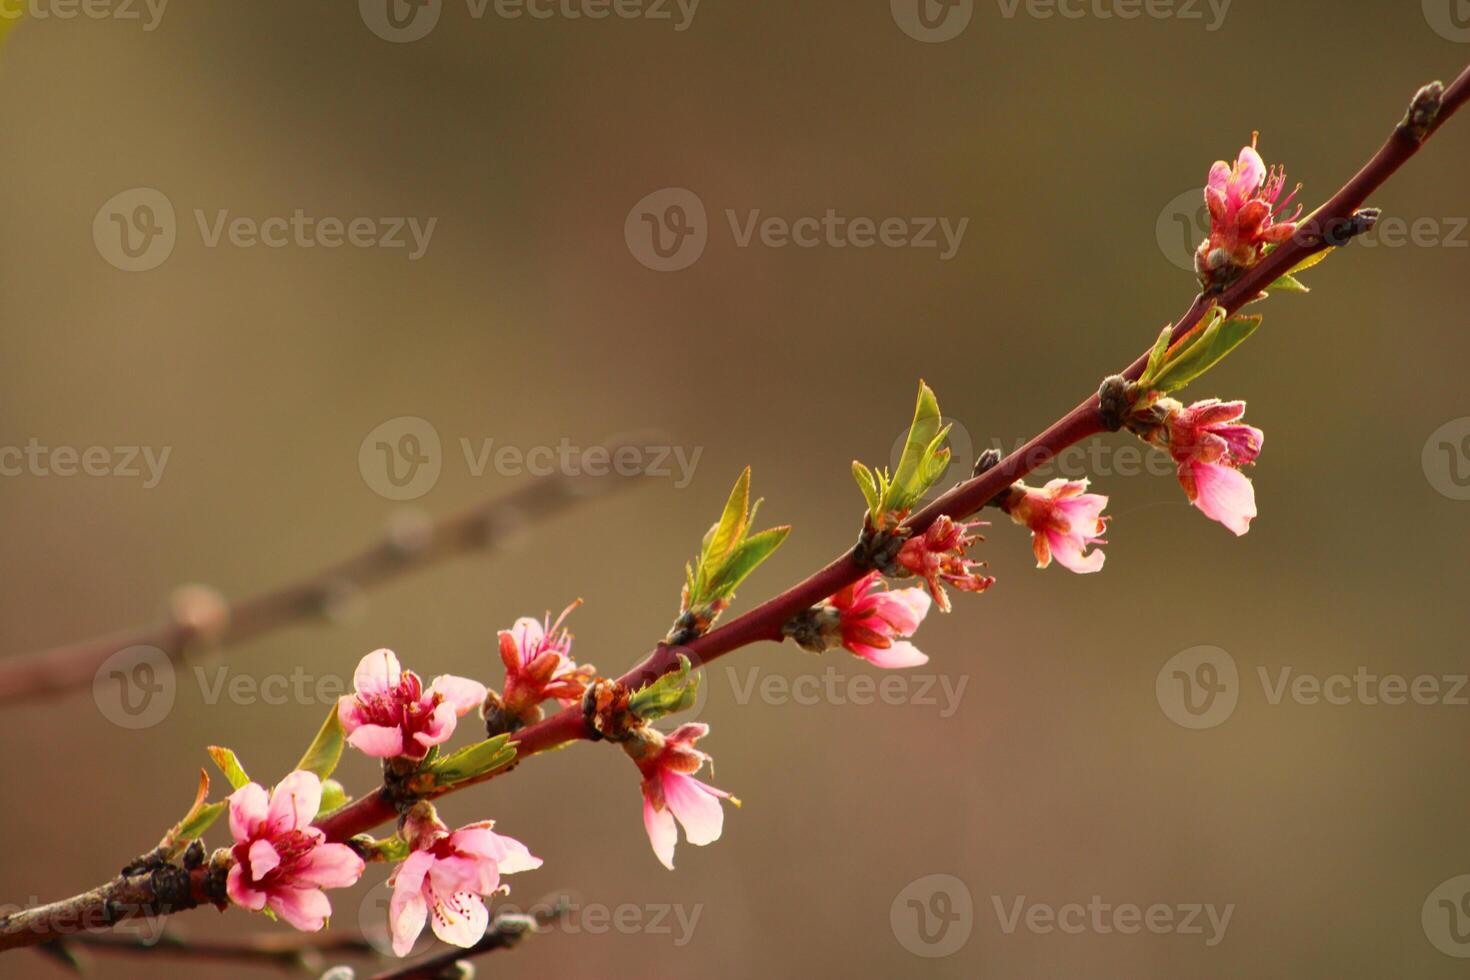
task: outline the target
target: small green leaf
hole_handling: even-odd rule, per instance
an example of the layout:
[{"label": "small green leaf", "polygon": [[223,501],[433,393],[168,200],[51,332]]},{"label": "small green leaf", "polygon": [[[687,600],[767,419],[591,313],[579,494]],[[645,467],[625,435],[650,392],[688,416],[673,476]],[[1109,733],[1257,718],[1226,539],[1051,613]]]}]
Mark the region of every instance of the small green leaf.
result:
[{"label": "small green leaf", "polygon": [[408,842],[396,834],[387,838],[375,839],[366,833],[352,839],[352,847],[369,860],[396,863],[407,858],[412,853]]},{"label": "small green leaf", "polygon": [[211,745],[207,750],[216,765],[226,777],[234,789],[238,789],[251,781],[239,763],[235,754],[231,749]]},{"label": "small green leaf", "polygon": [[342,784],[334,779],[325,779],[322,783],[322,797],[318,817],[324,816],[341,808],[351,801],[351,798],[346,792]]},{"label": "small green leaf", "polygon": [[1176,346],[1167,363],[1149,385],[1150,390],[1167,394],[1182,389],[1200,377],[1242,343],[1257,329],[1262,321],[1261,316],[1238,316],[1225,321],[1224,311],[1217,307],[1217,311],[1203,331]]},{"label": "small green leaf", "polygon": [[748,526],[751,469],[747,466],[738,479],[728,499],[720,520],[705,540],[702,558],[706,564],[723,559],[739,541]]},{"label": "small green leaf", "polygon": [[504,767],[515,758],[516,749],[508,733],[476,743],[435,760],[424,769],[433,776],[437,786],[442,787],[450,786]]},{"label": "small green leaf", "polygon": [[852,465],[852,473],[862,493],[872,520],[875,525],[881,514],[881,495],[878,483],[871,470],[860,462],[854,461]]},{"label": "small green leaf", "polygon": [[905,510],[933,484],[931,460],[946,431],[941,429],[941,418],[937,399],[929,386],[921,381],[914,416],[901,457],[892,478],[892,490],[882,503],[885,510]]},{"label": "small green leaf", "polygon": [[679,669],[663,675],[650,684],[633,693],[629,701],[629,709],[633,715],[645,721],[650,721],[693,707],[696,701],[700,678],[698,674],[693,672],[690,659],[682,653],[678,655]]},{"label": "small green leaf", "polygon": [[709,586],[709,599],[725,599],[733,597],[735,591],[743,581],[783,543],[792,528],[788,525],[772,528],[752,536],[741,543],[734,553],[711,580]]},{"label": "small green leaf", "polygon": [[344,749],[345,735],[338,713],[337,706],[333,703],[327,717],[320,728],[315,738],[295,768],[299,770],[311,772],[324,780],[335,770]]},{"label": "small green leaf", "polygon": [[188,842],[202,836],[226,809],[228,805],[224,800],[201,807],[197,812],[192,813],[177,825],[173,833],[176,842]]},{"label": "small green leaf", "polygon": [[1294,293],[1305,293],[1310,292],[1310,288],[1305,285],[1292,274],[1285,274],[1268,287],[1270,291],[1276,291]]},{"label": "small green leaf", "polygon": [[201,768],[195,798],[184,818],[171,828],[160,843],[160,847],[169,852],[170,857],[180,852],[185,844],[201,836],[225,810],[227,803],[223,801],[211,804],[206,802],[209,793],[210,781],[206,771]]},{"label": "small green leaf", "polygon": [[1290,270],[1289,275],[1294,276],[1300,273],[1308,270],[1325,261],[1336,249],[1330,247],[1314,254],[1301,262]]},{"label": "small green leaf", "polygon": [[1148,387],[1149,381],[1155,377],[1158,371],[1163,365],[1170,346],[1174,327],[1170,324],[1164,327],[1149,355],[1146,369],[1139,382],[1144,387]]}]

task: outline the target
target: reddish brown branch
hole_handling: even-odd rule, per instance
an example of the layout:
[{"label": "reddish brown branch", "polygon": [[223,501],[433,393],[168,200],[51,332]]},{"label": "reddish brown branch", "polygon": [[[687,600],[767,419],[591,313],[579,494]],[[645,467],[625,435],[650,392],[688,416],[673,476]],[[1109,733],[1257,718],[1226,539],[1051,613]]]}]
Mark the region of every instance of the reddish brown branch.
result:
[{"label": "reddish brown branch", "polygon": [[[1176,339],[1195,326],[1215,302],[1232,313],[1255,300],[1279,278],[1316,253],[1333,246],[1332,233],[1359,210],[1366,199],[1416,154],[1426,140],[1470,98],[1469,66],[1435,100],[1438,106],[1430,125],[1418,131],[1406,123],[1400,124],[1372,159],[1326,203],[1303,222],[1300,231],[1216,298],[1198,296],[1174,326]],[[993,497],[1070,446],[1106,430],[1095,393],[992,469],[953,488],[910,518],[906,526],[919,533],[944,514],[959,519],[979,511]],[[782,626],[792,617],[859,579],[866,571],[850,550],[795,586],[683,647],[702,665],[753,642],[782,640]],[[514,734],[519,759],[589,736],[580,709],[573,706]],[[376,793],[343,808],[319,823],[332,839],[342,840],[394,819],[396,812],[384,794]],[[662,644],[619,680],[636,689],[678,666],[677,653]],[[1146,365],[1146,353],[1126,369],[1123,376],[1136,380]],[[499,776],[504,770],[476,779],[475,783]],[[1414,102],[1416,106],[1433,87],[1427,87]]]},{"label": "reddish brown branch", "polygon": [[[604,477],[556,475],[539,479],[501,497],[434,524],[387,536],[384,540],[313,575],[230,605],[222,618],[224,630],[218,641],[222,646],[236,644],[323,614],[344,590],[366,590],[405,574],[458,556],[493,547],[518,524],[549,520],[602,490],[629,485],[631,478],[609,475]],[[62,694],[91,684],[98,670],[113,653],[137,646],[154,647],[178,661],[198,638],[196,629],[184,622],[171,621],[150,628],[102,636],[55,649],[0,659],[0,704]],[[610,454],[629,442],[608,444]]]}]

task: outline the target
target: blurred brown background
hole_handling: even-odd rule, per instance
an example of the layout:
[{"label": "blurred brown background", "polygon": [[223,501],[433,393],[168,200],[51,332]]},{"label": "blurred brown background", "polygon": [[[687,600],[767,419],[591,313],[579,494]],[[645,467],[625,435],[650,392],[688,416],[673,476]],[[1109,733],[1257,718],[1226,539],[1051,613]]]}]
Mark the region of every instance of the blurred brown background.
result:
[{"label": "blurred brown background", "polygon": [[[169,447],[162,479],[17,474],[0,479],[6,586],[0,590],[0,651],[8,655],[154,619],[173,586],[200,580],[238,597],[308,571],[364,543],[403,507],[441,515],[519,484],[521,477],[469,471],[460,440],[530,449],[656,426],[699,459],[690,484],[663,478],[533,530],[515,551],[448,564],[380,590],[348,625],[293,627],[204,664],[208,678],[341,677],[372,647],[391,646],[420,673],[461,672],[499,683],[495,630],[581,595],[576,653],[613,673],[639,658],[675,615],[682,568],[741,466],[752,463],[765,518],[797,526],[787,546],[744,587],[737,612],[812,570],[852,542],[860,509],[849,460],[883,461],[925,377],[973,443],[1012,446],[1129,361],[1192,296],[1181,228],[1210,164],[1262,130],[1262,149],[1318,202],[1375,150],[1419,84],[1462,68],[1470,52],[1447,4],[1235,1],[1223,12],[1180,0],[1169,17],[1052,17],[981,1],[956,37],[923,44],[884,3],[741,4],[707,0],[685,18],[508,18],[446,0],[430,33],[410,43],[384,41],[351,4],[178,4],[140,18],[35,19],[12,35],[3,53],[0,445]],[[1258,674],[1452,676],[1465,674],[1466,390],[1470,119],[1458,119],[1373,202],[1425,233],[1351,249],[1310,275],[1315,294],[1272,298],[1264,331],[1195,393],[1246,397],[1268,440],[1255,476],[1262,516],[1242,541],[1187,509],[1173,478],[1134,474],[1110,451],[1094,474],[1115,515],[1104,575],[1035,572],[1022,531],[997,525],[984,549],[1000,584],[926,624],[918,642],[933,657],[896,706],[740,696],[750,678],[874,674],[855,659],[763,645],[712,665],[707,680],[717,783],[745,799],[714,847],[679,847],[675,874],[655,862],[640,824],[637,773],[614,749],[583,744],[446,803],[453,822],[491,816],[547,862],[512,882],[518,903],[561,892],[634,923],[598,936],[595,919],[481,962],[491,976],[1461,977],[1470,942],[1431,941],[1440,884],[1470,872],[1470,706],[1273,702]],[[98,883],[181,814],[206,743],[229,743],[262,780],[294,761],[325,709],[310,697],[272,706],[209,694],[185,671],[165,719],[135,731],[111,723],[89,693],[1,712],[0,901],[52,899]],[[740,246],[724,214],[820,218],[830,207],[848,216],[970,219],[959,249]],[[422,258],[403,249],[209,246],[195,219],[229,215],[438,219]],[[1106,904],[1234,907],[1222,942],[1203,934],[1005,929],[1014,902],[1058,908],[1097,897]],[[385,500],[359,467],[359,445],[377,425],[405,415],[428,419],[442,440],[442,475],[411,503]],[[1223,648],[1239,667],[1238,707],[1221,725],[1189,731],[1164,714],[1154,684],[1169,658],[1202,644]],[[688,269],[652,272],[624,235],[630,208],[667,187],[690,189],[707,210],[708,247]],[[155,188],[176,210],[174,251],[146,273],[115,268],[92,222],[114,194]],[[933,873],[959,880],[973,910],[921,937],[904,889]],[[239,913],[189,912],[176,923],[194,937],[282,927]],[[185,976],[193,964],[96,957],[98,977]],[[25,951],[0,963],[5,977],[60,977],[60,969]],[[334,894],[338,925],[354,926],[362,890]],[[360,789],[374,772],[360,756],[344,768]],[[940,681],[964,691],[947,717]]]}]

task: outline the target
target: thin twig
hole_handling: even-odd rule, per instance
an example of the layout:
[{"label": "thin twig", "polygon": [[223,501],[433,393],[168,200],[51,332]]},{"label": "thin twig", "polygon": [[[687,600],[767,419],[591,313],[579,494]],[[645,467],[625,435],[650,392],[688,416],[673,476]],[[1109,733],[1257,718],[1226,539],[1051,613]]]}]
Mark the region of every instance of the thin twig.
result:
[{"label": "thin twig", "polygon": [[344,954],[377,955],[380,951],[360,934],[344,930],[336,930],[322,933],[283,932],[262,934],[235,941],[190,939],[168,931],[153,942],[142,936],[128,936],[115,933],[87,933],[70,937],[61,943],[113,954],[140,954],[153,957],[167,957],[215,962],[227,962],[274,966],[290,970],[320,971],[326,954]]},{"label": "thin twig", "polygon": [[564,901],[550,908],[528,915],[501,915],[492,922],[481,940],[469,948],[452,949],[377,974],[369,980],[441,980],[455,964],[497,950],[515,947],[527,934],[538,932],[565,915],[568,907]]},{"label": "thin twig", "polygon": [[[521,525],[548,520],[603,491],[627,486],[634,478],[613,475],[556,475],[540,478],[509,493],[437,523],[399,529],[371,547],[302,579],[242,600],[221,611],[222,633],[216,638],[220,646],[229,646],[323,614],[344,591],[366,590],[414,570],[425,568],[453,557],[494,547]],[[199,637],[197,628],[177,619],[149,628],[97,637],[54,649],[0,659],[0,704],[62,694],[91,684],[98,670],[113,653],[137,646],[156,648],[178,661]],[[606,444],[609,454],[636,443],[620,440]]]}]

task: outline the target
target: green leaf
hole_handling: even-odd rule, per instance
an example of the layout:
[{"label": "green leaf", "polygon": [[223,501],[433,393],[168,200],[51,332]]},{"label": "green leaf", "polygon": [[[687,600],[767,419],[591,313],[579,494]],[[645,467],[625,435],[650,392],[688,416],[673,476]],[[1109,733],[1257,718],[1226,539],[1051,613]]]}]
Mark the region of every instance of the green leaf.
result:
[{"label": "green leaf", "polygon": [[319,818],[341,808],[351,801],[351,798],[346,792],[342,784],[334,779],[325,779],[322,783],[322,798],[318,814]]},{"label": "green leaf", "polygon": [[884,510],[904,510],[925,493],[939,476],[933,474],[932,458],[947,431],[941,428],[941,418],[937,399],[929,386],[921,381],[914,416],[901,457],[892,478],[891,492],[883,501]]},{"label": "green leaf", "polygon": [[412,853],[408,842],[396,834],[387,838],[375,839],[366,833],[352,838],[352,846],[365,856],[377,861],[397,863],[407,858]]},{"label": "green leaf", "polygon": [[1277,291],[1295,293],[1305,293],[1310,292],[1310,288],[1305,285],[1292,274],[1285,274],[1268,287],[1269,291]]},{"label": "green leaf", "polygon": [[335,769],[343,752],[345,741],[345,734],[338,715],[337,706],[333,703],[327,717],[320,728],[315,738],[295,768],[299,770],[311,772],[324,781]]},{"label": "green leaf", "polygon": [[712,577],[709,587],[709,599],[729,599],[742,582],[783,543],[792,528],[788,525],[769,529],[752,536],[741,543],[727,562],[721,566],[716,575]]},{"label": "green leaf", "polygon": [[239,763],[235,754],[231,749],[211,745],[207,750],[216,765],[226,777],[234,789],[238,789],[251,781]]},{"label": "green leaf", "polygon": [[1149,355],[1146,369],[1140,380],[1141,386],[1148,387],[1149,382],[1163,365],[1170,346],[1174,327],[1170,324],[1164,327]]},{"label": "green leaf", "polygon": [[1337,249],[1330,247],[1314,254],[1301,262],[1290,270],[1289,275],[1294,276],[1300,273],[1308,270],[1325,261]]},{"label": "green leaf", "polygon": [[432,775],[438,787],[450,786],[504,767],[515,758],[516,750],[507,733],[468,746],[436,760],[425,768]]},{"label": "green leaf", "polygon": [[872,520],[875,525],[881,514],[881,495],[878,483],[871,470],[859,461],[854,461],[852,465],[852,473],[862,493]]},{"label": "green leaf", "polygon": [[746,467],[737,481],[728,499],[720,520],[705,540],[702,557],[705,564],[724,558],[738,542],[748,526],[751,467]]},{"label": "green leaf", "polygon": [[693,707],[696,701],[700,678],[698,674],[693,672],[690,659],[682,653],[678,655],[679,669],[663,675],[650,684],[633,693],[629,701],[629,709],[633,715],[645,721],[651,721]]},{"label": "green leaf", "polygon": [[211,804],[206,802],[210,786],[210,781],[206,771],[201,769],[193,803],[183,819],[171,828],[160,843],[160,847],[169,852],[171,857],[183,849],[183,845],[201,836],[225,810],[227,803],[223,801]]},{"label": "green leaf", "polygon": [[1217,307],[1216,313],[1203,331],[1178,345],[1165,366],[1151,382],[1149,388],[1153,391],[1167,394],[1182,389],[1200,377],[1242,343],[1257,329],[1262,321],[1261,316],[1238,316],[1225,321],[1223,310]]},{"label": "green leaf", "polygon": [[228,805],[224,800],[200,807],[197,812],[193,812],[176,826],[173,835],[177,842],[187,842],[201,837],[226,809]]}]

